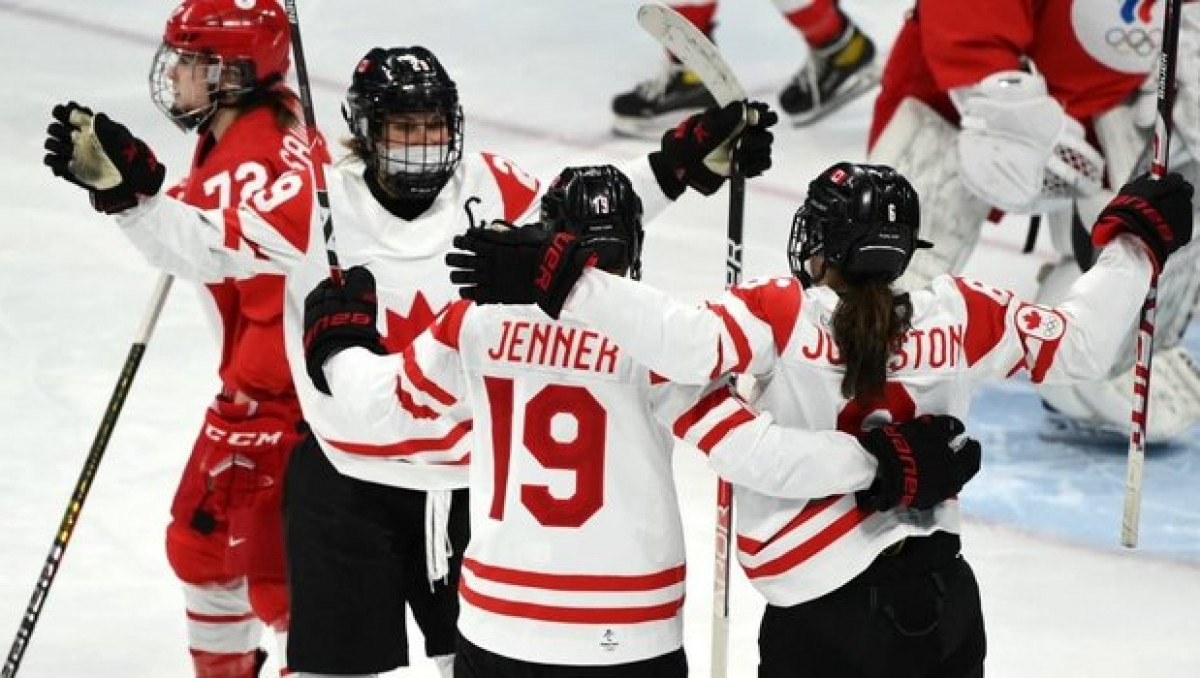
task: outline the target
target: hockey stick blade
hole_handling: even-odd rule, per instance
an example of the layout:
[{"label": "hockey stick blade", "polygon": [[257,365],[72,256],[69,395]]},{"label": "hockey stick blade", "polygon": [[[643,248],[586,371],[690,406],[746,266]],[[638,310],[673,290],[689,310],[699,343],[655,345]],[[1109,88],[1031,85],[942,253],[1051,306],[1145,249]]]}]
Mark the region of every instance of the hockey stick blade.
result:
[{"label": "hockey stick blade", "polygon": [[639,8],[637,18],[640,25],[682,63],[685,67],[694,72],[721,106],[746,98],[746,93],[721,54],[707,37],[678,12],[659,4],[645,4]]}]

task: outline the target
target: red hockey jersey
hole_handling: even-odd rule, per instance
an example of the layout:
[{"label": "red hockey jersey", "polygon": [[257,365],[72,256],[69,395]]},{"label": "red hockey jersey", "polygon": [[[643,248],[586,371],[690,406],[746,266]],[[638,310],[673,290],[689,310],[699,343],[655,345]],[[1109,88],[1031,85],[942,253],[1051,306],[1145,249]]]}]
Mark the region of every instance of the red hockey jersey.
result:
[{"label": "red hockey jersey", "polygon": [[900,31],[888,60],[872,124],[871,139],[877,138],[902,100],[910,96],[920,99],[954,122],[959,118],[946,93],[952,89],[974,85],[994,72],[1021,69],[1023,57],[1031,60],[1046,79],[1049,94],[1061,103],[1069,115],[1083,123],[1120,103],[1140,86],[1158,58],[1164,3],[1151,0],[994,0],[967,5],[955,0],[921,0]]}]

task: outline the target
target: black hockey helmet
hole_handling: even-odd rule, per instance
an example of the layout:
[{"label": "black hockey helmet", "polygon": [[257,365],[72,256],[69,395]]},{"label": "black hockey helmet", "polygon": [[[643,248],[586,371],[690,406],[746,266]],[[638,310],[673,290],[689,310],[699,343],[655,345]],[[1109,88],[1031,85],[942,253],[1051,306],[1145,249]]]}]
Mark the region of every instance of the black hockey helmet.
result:
[{"label": "black hockey helmet", "polygon": [[[462,158],[463,142],[463,116],[456,85],[436,57],[425,47],[372,48],[356,66],[343,110],[343,114],[355,139],[356,150],[382,187],[401,199],[426,199],[435,197],[454,174]],[[386,137],[389,118],[407,123],[407,131],[389,147]]]},{"label": "black hockey helmet", "polygon": [[903,274],[916,249],[933,246],[918,238],[920,215],[918,195],[909,182],[890,167],[842,162],[827,169],[810,183],[806,200],[794,216],[789,245],[789,256],[792,273],[807,284],[812,280],[804,264],[814,255],[823,255],[825,265],[837,268],[849,282],[871,279],[894,281]]},{"label": "black hockey helmet", "polygon": [[627,176],[611,165],[566,167],[550,184],[541,200],[540,208],[542,227],[552,232],[564,231],[576,235],[583,243],[594,248],[599,257],[598,267],[610,270],[628,270],[631,278],[640,279],[640,261],[643,239],[643,205]]}]

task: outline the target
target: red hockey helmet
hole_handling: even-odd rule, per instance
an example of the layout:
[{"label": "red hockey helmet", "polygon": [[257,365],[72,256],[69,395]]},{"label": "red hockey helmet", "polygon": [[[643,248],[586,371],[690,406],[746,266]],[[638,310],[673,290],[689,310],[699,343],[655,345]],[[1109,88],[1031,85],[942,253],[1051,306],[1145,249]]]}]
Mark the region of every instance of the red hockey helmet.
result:
[{"label": "red hockey helmet", "polygon": [[[160,49],[156,55],[150,77],[152,98],[169,117],[186,130],[197,126],[209,117],[221,102],[234,102],[257,89],[269,87],[283,79],[290,65],[290,32],[286,14],[275,0],[183,0],[167,21]],[[209,96],[208,104],[200,108],[181,105],[172,72],[182,65],[192,66],[198,63],[203,68]]]}]

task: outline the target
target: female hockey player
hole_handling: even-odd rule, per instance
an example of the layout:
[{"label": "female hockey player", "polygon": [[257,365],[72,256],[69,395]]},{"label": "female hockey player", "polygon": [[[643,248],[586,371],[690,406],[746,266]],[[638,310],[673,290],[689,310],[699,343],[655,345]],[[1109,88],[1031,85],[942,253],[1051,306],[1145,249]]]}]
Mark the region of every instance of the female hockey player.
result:
[{"label": "female hockey player", "polygon": [[[1157,182],[1144,176],[1124,187],[1093,228],[1093,243],[1104,247],[1097,261],[1056,308],[1027,303],[986,284],[944,275],[928,289],[905,294],[892,289],[918,247],[919,199],[907,181],[888,167],[839,163],[815,178],[793,224],[788,252],[794,277],[749,281],[702,309],[682,305],[652,289],[585,266],[593,248],[558,244],[555,258],[535,232],[472,231],[455,242],[471,253],[453,255],[465,297],[484,302],[537,302],[547,313],[594,326],[661,376],[681,382],[700,383],[726,373],[752,374],[765,386],[756,405],[786,426],[863,432],[867,441],[896,441],[895,423],[934,413],[965,417],[974,385],[1026,370],[1035,383],[1089,380],[1113,362],[1126,327],[1137,315],[1151,276],[1192,234],[1192,187],[1174,173]],[[958,501],[911,502],[894,510],[895,497],[921,496],[932,485],[899,473],[859,493],[791,499],[744,490],[738,497],[737,555],[749,579],[768,601],[760,632],[760,676],[982,676],[986,640],[977,584],[960,552]]]},{"label": "female hockey player", "polygon": [[[329,274],[321,217],[315,208],[312,177],[307,169],[289,173],[249,196],[237,210],[202,211],[158,194],[151,152],[126,129],[103,116],[74,112],[53,128],[48,161],[59,174],[99,196],[115,190],[130,198],[116,210],[121,228],[152,262],[181,275],[207,281],[245,278],[266,270],[287,275],[284,315],[286,348],[304,414],[314,436],[301,445],[288,466],[285,511],[292,617],[288,654],[291,670],[304,674],[368,675],[406,665],[405,608],[411,609],[425,637],[425,650],[448,676],[453,662],[459,564],[468,535],[466,495],[467,423],[425,418],[419,410],[412,438],[384,438],[346,419],[336,405],[304,375],[302,314],[305,296]],[[328,188],[340,259],[348,265],[366,265],[377,278],[384,349],[403,350],[456,296],[442,261],[454,235],[477,221],[523,221],[536,214],[539,183],[502,156],[463,152],[463,118],[456,85],[437,58],[422,46],[370,50],[355,67],[344,111],[352,135],[352,158],[329,171]],[[772,114],[763,105],[740,102],[696,116],[660,149],[627,168],[656,212],[689,187],[706,194],[717,190],[729,172],[729,148],[738,140],[744,152],[741,165],[748,177],[769,167]]]},{"label": "female hockey player", "polygon": [[[172,505],[166,543],[169,564],[184,585],[189,645],[196,676],[203,678],[246,678],[256,675],[262,659],[257,649],[263,623],[276,632],[282,657],[289,617],[281,520],[282,474],[292,449],[300,440],[301,413],[285,358],[282,329],[283,276],[267,274],[236,280],[195,276],[165,265],[164,270],[203,285],[221,341],[219,376],[222,389],[204,415],[204,423],[187,462]],[[169,17],[149,78],[154,103],[182,130],[199,132],[192,164],[186,176],[167,193],[202,210],[229,208],[288,172],[307,166],[310,145],[297,121],[298,98],[284,83],[289,67],[289,27],[283,10],[273,1],[185,0]],[[61,151],[69,141],[68,128],[82,124],[104,129],[115,123],[74,104],[56,109],[57,122],[50,131]],[[126,186],[92,193],[94,207],[113,214],[136,204],[136,197]],[[307,232],[307,223],[295,222],[278,226],[292,236]],[[154,162],[148,172],[157,187],[166,171]],[[58,163],[54,171],[62,176],[68,168]]]},{"label": "female hockey player", "polygon": [[[710,387],[673,385],[636,362],[606,335],[569,321],[551,319],[537,308],[455,303],[402,354],[379,356],[374,281],[367,269],[353,268],[344,287],[325,280],[307,299],[305,318],[308,372],[363,429],[379,429],[383,437],[406,437],[416,411],[471,417],[475,425],[471,460],[472,530],[459,587],[462,606],[455,674],[459,678],[518,678],[522,676],[679,677],[688,675],[683,645],[684,544],[672,469],[675,436],[689,441],[707,454],[713,467],[732,482],[770,495],[797,498],[843,494],[868,488],[879,472],[888,474],[900,464],[879,464],[848,433],[782,430],[767,416],[756,416],[721,382]],[[628,179],[612,166],[567,168],[553,181],[542,200],[541,223],[524,227],[576,240],[597,255],[596,267],[636,279],[641,268],[642,206]],[[958,455],[949,446],[963,428],[956,419],[940,417],[907,422],[894,433],[915,449],[913,472],[924,482],[932,474],[977,470],[980,451],[973,441]],[[953,495],[961,484],[939,486],[937,500]],[[879,451],[893,460],[894,446]]]}]

